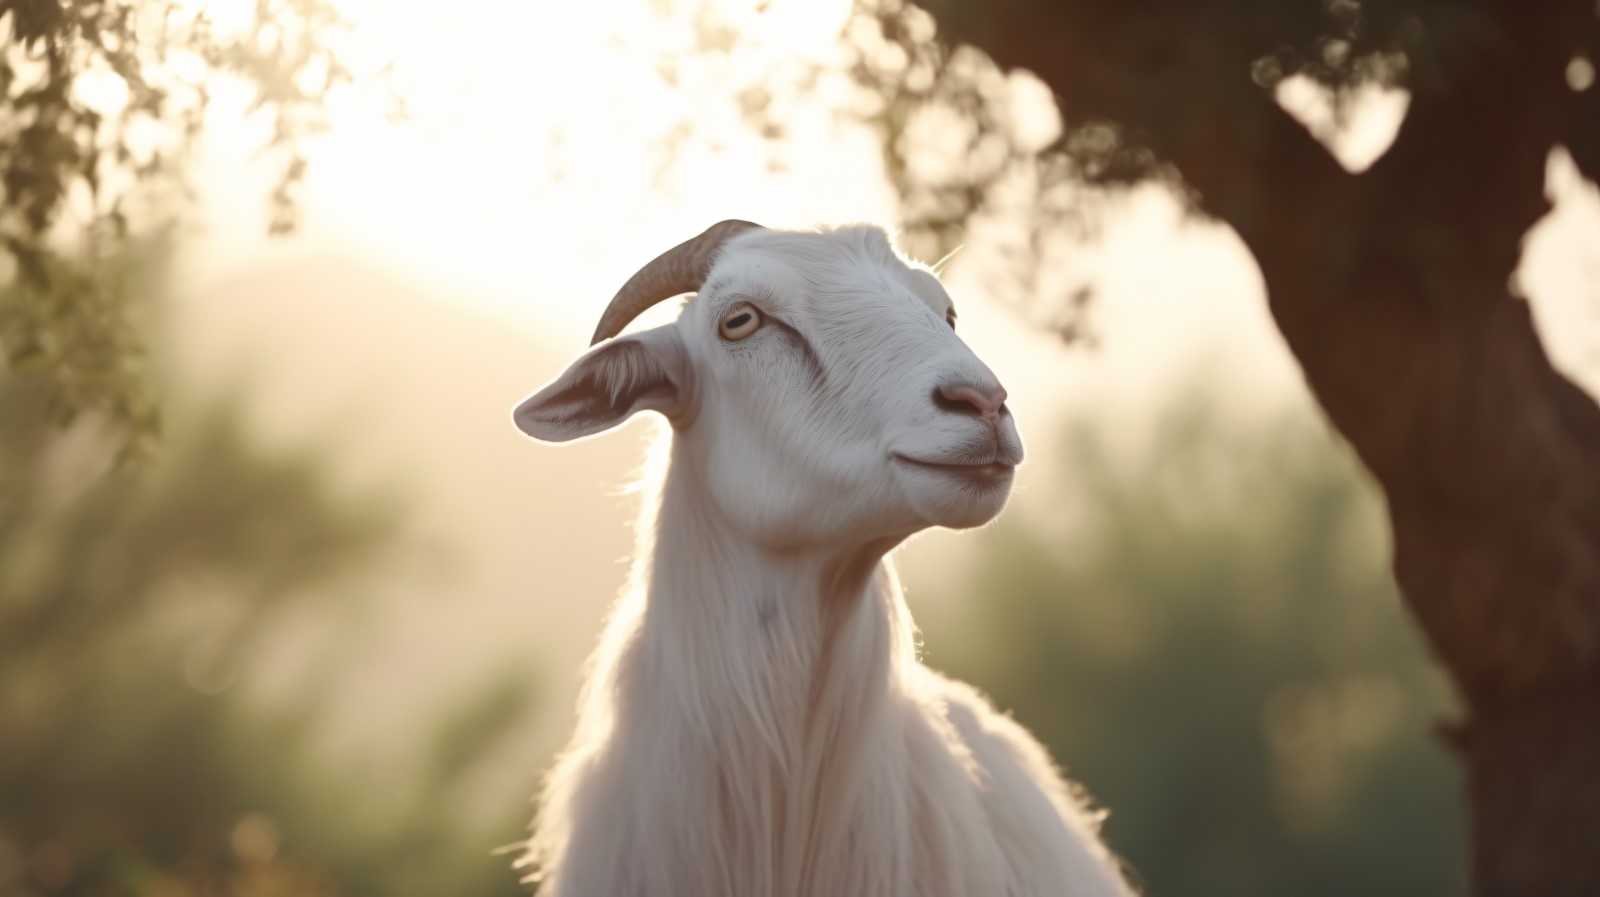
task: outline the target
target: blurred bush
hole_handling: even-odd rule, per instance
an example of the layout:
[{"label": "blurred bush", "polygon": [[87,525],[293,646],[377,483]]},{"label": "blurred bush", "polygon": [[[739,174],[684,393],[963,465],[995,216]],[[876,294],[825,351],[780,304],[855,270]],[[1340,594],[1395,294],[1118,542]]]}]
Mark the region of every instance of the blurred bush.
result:
[{"label": "blurred bush", "polygon": [[114,425],[99,429],[86,417],[67,429],[54,425],[48,375],[0,370],[0,896],[46,895],[408,895],[525,893],[504,861],[489,856],[489,847],[521,830],[528,806],[509,799],[492,834],[452,817],[461,781],[527,709],[526,682],[496,687],[439,722],[430,764],[396,794],[341,774],[312,749],[330,710],[327,688],[346,661],[337,650],[303,655],[308,671],[286,697],[268,702],[244,686],[259,656],[296,625],[337,629],[357,621],[364,576],[391,555],[399,502],[384,496],[362,501],[336,495],[312,453],[290,456],[264,451],[243,432],[232,399],[212,405],[169,434],[158,458],[150,464],[112,465],[122,441]]},{"label": "blurred bush", "polygon": [[1049,485],[1021,496],[1013,512],[979,536],[978,564],[957,584],[908,576],[930,663],[982,687],[1039,736],[1110,815],[1104,831],[1155,897],[1444,895],[1464,891],[1457,778],[1430,726],[1450,706],[1447,691],[1405,617],[1387,568],[1386,538],[1377,493],[1322,428],[1301,417],[1247,425],[1226,420],[1213,397],[1198,391],[1179,397],[1137,450],[1110,440],[1099,423],[1071,426],[1064,455],[1047,460]]}]

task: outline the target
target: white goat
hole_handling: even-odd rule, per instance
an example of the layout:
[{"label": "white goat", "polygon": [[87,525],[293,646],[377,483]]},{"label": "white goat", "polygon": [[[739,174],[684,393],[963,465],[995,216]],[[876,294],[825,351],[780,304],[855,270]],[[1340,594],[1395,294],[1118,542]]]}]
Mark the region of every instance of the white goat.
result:
[{"label": "white goat", "polygon": [[[857,225],[818,233],[779,232],[728,220],[656,259],[624,285],[601,320],[592,350],[514,410],[515,425],[536,440],[562,442],[606,431],[640,410],[658,411],[671,423],[670,458],[652,506],[643,513],[635,572],[590,664],[575,736],[547,782],[524,862],[550,897],[978,897],[1127,895],[1117,863],[1096,837],[1096,821],[1030,735],[973,691],[919,664],[914,628],[886,553],[915,532],[931,526],[971,528],[995,518],[1006,501],[1022,448],[999,382],[955,334],[952,302],[933,274],[900,259],[881,229]],[[685,292],[699,292],[672,324],[608,341],[647,306]]]}]

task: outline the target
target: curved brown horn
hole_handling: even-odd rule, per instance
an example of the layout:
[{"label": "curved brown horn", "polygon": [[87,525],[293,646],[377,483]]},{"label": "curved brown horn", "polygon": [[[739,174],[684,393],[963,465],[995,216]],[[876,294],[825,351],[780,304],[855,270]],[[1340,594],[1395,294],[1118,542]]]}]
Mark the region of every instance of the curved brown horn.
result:
[{"label": "curved brown horn", "polygon": [[674,247],[648,263],[630,278],[616,294],[602,315],[590,345],[614,336],[643,311],[664,300],[683,293],[697,291],[702,287],[718,250],[726,240],[738,234],[761,226],[747,221],[728,219],[713,225],[699,235]]}]

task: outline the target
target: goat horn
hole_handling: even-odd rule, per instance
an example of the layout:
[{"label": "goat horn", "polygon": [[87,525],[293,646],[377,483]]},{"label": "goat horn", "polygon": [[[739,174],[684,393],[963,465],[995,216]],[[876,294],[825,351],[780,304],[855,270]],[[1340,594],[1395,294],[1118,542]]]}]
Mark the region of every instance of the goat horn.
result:
[{"label": "goat horn", "polygon": [[727,240],[738,234],[761,226],[747,221],[728,219],[713,225],[699,235],[674,247],[648,263],[630,278],[616,294],[604,312],[594,333],[591,346],[616,335],[629,323],[648,308],[664,300],[683,293],[698,291],[703,285],[718,251]]}]

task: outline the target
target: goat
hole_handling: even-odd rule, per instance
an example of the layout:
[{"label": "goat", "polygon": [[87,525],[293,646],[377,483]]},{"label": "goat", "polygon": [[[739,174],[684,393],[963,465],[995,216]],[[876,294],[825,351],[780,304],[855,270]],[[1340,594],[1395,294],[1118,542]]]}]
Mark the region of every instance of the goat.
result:
[{"label": "goat", "polygon": [[[952,301],[931,271],[902,259],[880,228],[859,225],[799,234],[727,220],[657,258],[630,279],[603,314],[590,351],[513,410],[514,425],[537,441],[564,442],[600,433],[647,409],[669,421],[668,463],[641,515],[635,567],[588,668],[575,736],[547,779],[522,864],[550,897],[1104,897],[1131,893],[1114,858],[1097,838],[1098,820],[1030,734],[971,689],[920,664],[915,630],[887,553],[928,526],[971,528],[992,520],[1005,505],[1022,447],[999,380],[955,335]],[[695,292],[673,324],[618,337],[626,324],[655,302]]]}]

